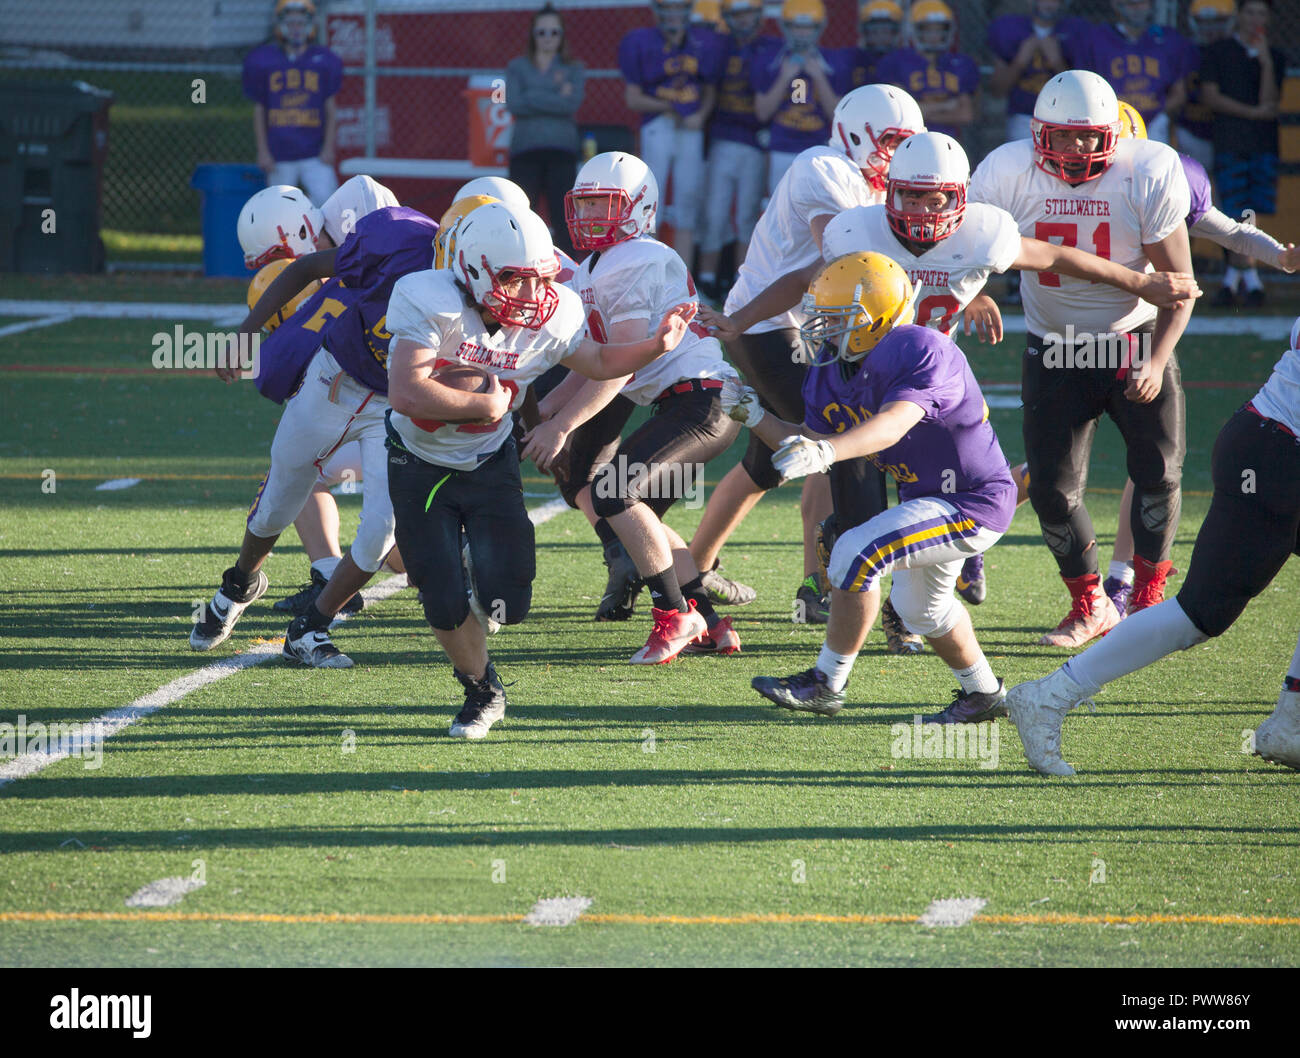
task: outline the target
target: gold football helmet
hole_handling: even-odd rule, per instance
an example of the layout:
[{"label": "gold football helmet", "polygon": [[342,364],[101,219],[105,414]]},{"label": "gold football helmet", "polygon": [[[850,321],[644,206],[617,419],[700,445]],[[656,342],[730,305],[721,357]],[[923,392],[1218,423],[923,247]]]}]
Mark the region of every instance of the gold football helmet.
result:
[{"label": "gold football helmet", "polygon": [[[273,281],[292,261],[286,258],[280,258],[272,261],[264,266],[255,274],[250,282],[246,300],[251,312]],[[268,333],[273,331],[322,286],[320,280],[313,280],[309,285],[271,316],[263,326]]]},{"label": "gold football helmet", "polygon": [[[866,356],[889,331],[914,319],[914,289],[903,267],[879,252],[847,254],[825,265],[813,280],[801,304],[809,318],[800,330],[816,365],[823,366],[836,358],[855,363]],[[836,357],[819,356],[827,345],[831,346]]]},{"label": "gold football helmet", "polygon": [[1127,102],[1119,100],[1119,121],[1120,127],[1119,138],[1147,139],[1148,135],[1145,123],[1139,111]]},{"label": "gold football helmet", "polygon": [[486,195],[472,195],[454,202],[444,214],[439,222],[439,230],[434,243],[435,250],[434,269],[448,268],[455,258],[456,229],[459,221],[465,216],[482,205],[500,201],[499,199]]}]

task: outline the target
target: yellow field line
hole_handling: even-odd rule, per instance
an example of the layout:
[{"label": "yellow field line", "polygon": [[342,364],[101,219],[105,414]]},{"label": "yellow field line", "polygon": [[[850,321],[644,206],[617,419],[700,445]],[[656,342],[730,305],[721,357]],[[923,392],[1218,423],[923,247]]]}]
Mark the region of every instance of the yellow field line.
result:
[{"label": "yellow field line", "polygon": [[[121,912],[4,911],[0,913],[0,922],[205,922],[273,924],[466,925],[523,923],[523,914],[400,914],[332,913],[292,914],[237,912],[190,912],[168,911]],[[917,915],[883,914],[753,913],[729,915],[686,915],[613,913],[583,915],[581,921],[609,925],[685,925],[824,924],[849,925],[916,924]],[[972,923],[991,925],[1227,925],[1300,926],[1300,917],[1246,915],[1148,914],[1098,914],[1046,913],[1042,914],[991,914],[974,916]]]}]

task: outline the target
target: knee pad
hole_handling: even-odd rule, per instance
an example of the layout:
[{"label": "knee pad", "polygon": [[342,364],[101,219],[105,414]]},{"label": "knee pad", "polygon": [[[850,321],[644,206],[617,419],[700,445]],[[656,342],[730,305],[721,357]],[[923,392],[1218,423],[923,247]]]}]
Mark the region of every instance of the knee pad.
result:
[{"label": "knee pad", "polygon": [[960,618],[961,606],[950,593],[946,598],[932,602],[925,606],[917,607],[905,593],[892,593],[890,597],[895,609],[910,632],[928,638],[935,638],[945,635],[953,629]]},{"label": "knee pad", "polygon": [[1140,522],[1147,531],[1157,535],[1163,535],[1171,523],[1176,523],[1181,513],[1181,491],[1178,483],[1175,482],[1163,488],[1142,490],[1136,494],[1135,499],[1137,503]]},{"label": "knee pad", "polygon": [[356,536],[349,550],[352,559],[361,570],[370,573],[377,573],[394,544],[395,518],[390,505],[386,517],[374,509],[368,512],[363,508]]},{"label": "knee pad", "polygon": [[620,482],[617,467],[612,463],[608,463],[598,472],[592,482],[592,501],[593,509],[598,518],[607,519],[622,513],[638,503],[637,499],[626,496]]},{"label": "knee pad", "polygon": [[741,462],[743,468],[758,487],[765,491],[777,487],[781,482],[781,476],[772,465],[772,449],[751,433],[749,443]]},{"label": "knee pad", "polygon": [[426,619],[430,626],[436,630],[445,631],[453,631],[461,626],[470,613],[468,600],[461,585],[461,579],[458,575],[454,580],[454,588],[443,585],[436,587],[422,588],[420,596]]}]

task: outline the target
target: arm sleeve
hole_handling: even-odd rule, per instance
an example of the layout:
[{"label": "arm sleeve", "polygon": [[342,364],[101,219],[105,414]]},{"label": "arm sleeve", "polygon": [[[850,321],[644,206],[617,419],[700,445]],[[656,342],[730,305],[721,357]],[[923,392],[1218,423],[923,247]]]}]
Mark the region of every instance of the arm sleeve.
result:
[{"label": "arm sleeve", "polygon": [[861,211],[856,208],[838,214],[828,223],[823,231],[822,248],[823,260],[828,263],[843,255],[855,252],[855,245],[858,241],[855,235],[855,229],[861,227]]},{"label": "arm sleeve", "polygon": [[1281,268],[1281,258],[1284,248],[1277,240],[1263,230],[1237,222],[1212,206],[1203,216],[1192,225],[1190,230],[1192,234],[1209,239],[1231,251],[1263,261],[1277,268]]},{"label": "arm sleeve", "polygon": [[1004,210],[997,208],[996,218],[989,259],[992,269],[999,273],[1003,273],[1012,266],[1020,254],[1022,241],[1018,226],[1013,217]]}]

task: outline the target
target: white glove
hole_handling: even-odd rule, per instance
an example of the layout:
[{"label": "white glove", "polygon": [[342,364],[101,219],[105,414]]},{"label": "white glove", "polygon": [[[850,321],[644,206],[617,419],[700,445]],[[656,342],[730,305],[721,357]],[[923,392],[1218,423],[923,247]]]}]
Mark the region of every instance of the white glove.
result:
[{"label": "white glove", "polygon": [[792,435],[784,438],[772,457],[772,464],[785,480],[826,472],[835,461],[835,451],[829,440],[817,440],[799,435]]},{"label": "white glove", "polygon": [[744,385],[734,378],[725,378],[720,396],[722,409],[734,420],[740,422],[747,427],[753,428],[762,420],[767,412],[760,406],[757,393],[751,388]]}]

